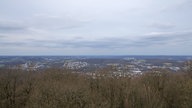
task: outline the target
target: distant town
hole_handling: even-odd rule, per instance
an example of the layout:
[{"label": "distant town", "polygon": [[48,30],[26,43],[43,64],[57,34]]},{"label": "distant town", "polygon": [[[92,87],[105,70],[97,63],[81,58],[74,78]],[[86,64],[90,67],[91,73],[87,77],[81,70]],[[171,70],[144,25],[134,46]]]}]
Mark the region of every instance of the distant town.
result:
[{"label": "distant town", "polygon": [[192,60],[192,56],[0,56],[0,68],[19,69],[29,71],[36,71],[51,68],[68,69],[73,71],[71,72],[73,72],[90,75],[102,75],[98,73],[97,74],[98,70],[101,70],[110,69],[111,73],[111,75],[121,77],[129,75],[141,74],[144,72],[154,69],[165,69],[174,72],[178,72],[186,69],[186,62],[190,60]]}]

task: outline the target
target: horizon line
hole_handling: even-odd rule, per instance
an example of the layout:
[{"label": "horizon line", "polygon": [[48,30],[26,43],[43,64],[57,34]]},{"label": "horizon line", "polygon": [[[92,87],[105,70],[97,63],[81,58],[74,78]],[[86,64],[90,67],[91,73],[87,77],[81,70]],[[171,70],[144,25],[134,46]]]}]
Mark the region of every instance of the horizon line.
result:
[{"label": "horizon line", "polygon": [[91,55],[0,55],[1,56],[192,56],[192,55],[171,55],[167,54],[163,55],[164,54],[160,55],[154,55],[156,54],[148,55],[144,55],[146,54],[142,55],[138,54],[132,55],[104,55],[106,54],[102,55],[93,55],[89,54]]}]

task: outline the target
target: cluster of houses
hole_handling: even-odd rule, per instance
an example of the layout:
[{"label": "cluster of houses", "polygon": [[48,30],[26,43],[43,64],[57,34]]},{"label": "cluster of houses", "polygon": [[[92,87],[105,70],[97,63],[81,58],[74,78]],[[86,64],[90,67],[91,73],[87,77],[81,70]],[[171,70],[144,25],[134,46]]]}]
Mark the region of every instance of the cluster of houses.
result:
[{"label": "cluster of houses", "polygon": [[83,68],[88,66],[88,63],[86,62],[76,61],[73,61],[69,62],[64,63],[64,65],[62,66],[68,69],[78,69]]}]

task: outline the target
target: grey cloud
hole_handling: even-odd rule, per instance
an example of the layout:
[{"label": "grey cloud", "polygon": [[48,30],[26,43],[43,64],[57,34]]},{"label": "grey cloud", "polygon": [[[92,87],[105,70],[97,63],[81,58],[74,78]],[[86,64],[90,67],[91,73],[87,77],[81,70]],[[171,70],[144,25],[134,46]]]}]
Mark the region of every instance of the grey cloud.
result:
[{"label": "grey cloud", "polygon": [[176,26],[170,23],[153,23],[149,25],[149,27],[159,29],[171,29],[175,27]]},{"label": "grey cloud", "polygon": [[6,25],[0,25],[0,30],[3,31],[13,31],[24,30],[25,28],[20,26]]},{"label": "grey cloud", "polygon": [[119,38],[106,38],[100,39],[93,41],[79,41],[75,42],[73,41],[70,43],[66,43],[69,44],[70,44],[75,47],[81,47],[98,48],[120,48],[137,47],[144,47],[148,46],[166,44],[170,42],[175,40],[176,38],[177,42],[179,40],[181,42],[188,40],[192,40],[192,32],[188,31],[190,32],[181,32],[161,33],[157,36],[157,34],[153,35],[149,35],[144,37],[137,40],[132,40],[125,38],[127,37]]},{"label": "grey cloud", "polygon": [[[22,32],[27,34],[34,33],[39,33],[38,31],[42,31],[55,32],[57,30],[67,30],[81,27],[88,22],[84,21],[76,20],[76,19],[65,16],[58,16],[42,15],[40,16],[36,16],[26,19],[21,20],[23,21],[15,20],[14,21],[10,20],[0,19],[0,32],[6,33],[15,32]],[[36,31],[34,31],[35,29]],[[50,31],[51,30],[53,31]]]},{"label": "grey cloud", "polygon": [[156,45],[165,45],[171,43],[169,42],[174,42],[179,45],[182,43],[189,42],[187,43],[191,42],[192,44],[192,31],[181,31],[179,32],[158,32],[150,34],[144,35],[140,38],[136,40],[130,40],[125,37],[126,38],[122,38],[106,39],[107,40],[111,42],[109,43],[113,43],[111,44],[120,47],[146,47]]},{"label": "grey cloud", "polygon": [[187,42],[191,42],[192,38],[192,31],[184,31],[182,32],[158,32],[145,35],[143,37],[136,40],[131,40],[125,37],[109,38],[97,39],[90,41],[92,40],[85,40],[84,38],[80,38],[69,40],[45,40],[29,39],[25,41],[19,42],[0,42],[0,45],[11,46],[20,46],[37,47],[56,48],[61,48],[59,49],[66,48],[83,48],[102,49],[111,49],[120,48],[139,47],[145,47],[157,45],[165,45],[171,43],[169,42],[174,42],[178,44],[184,43]]},{"label": "grey cloud", "polygon": [[191,7],[192,5],[192,1],[190,0],[184,0],[184,1],[177,5],[176,8],[177,10],[186,8],[187,7]]},{"label": "grey cloud", "polygon": [[7,36],[1,35],[0,34],[0,38],[3,38]]},{"label": "grey cloud", "polygon": [[88,22],[84,21],[81,21],[74,18],[73,18],[66,16],[54,16],[44,14],[42,15],[35,16],[33,20],[30,20],[31,24],[31,26],[34,26],[32,27],[40,29],[55,30],[59,30],[70,29],[82,27],[82,25],[83,25]]},{"label": "grey cloud", "polygon": [[161,32],[157,33],[159,32],[155,33],[146,35],[144,38],[140,39],[140,42],[150,45],[159,44],[166,44],[170,42],[184,42],[188,40],[192,41],[192,31],[183,31],[181,32]]},{"label": "grey cloud", "polygon": [[27,40],[24,42],[8,42],[0,43],[1,45],[5,45],[9,46],[14,45],[21,46],[38,47],[56,48],[99,48],[103,49],[108,48],[113,48],[122,47],[123,45],[122,43],[118,41],[106,40],[101,40],[103,39],[91,41],[87,40],[41,40],[29,39],[31,40]]},{"label": "grey cloud", "polygon": [[25,46],[27,44],[23,42],[0,42],[0,46],[2,47],[3,46],[9,46],[11,47],[18,46],[16,47],[21,46]]},{"label": "grey cloud", "polygon": [[21,31],[26,29],[26,26],[16,22],[6,21],[0,21],[0,31],[2,32],[6,32],[17,31]]},{"label": "grey cloud", "polygon": [[55,48],[63,48],[67,47],[76,48],[86,48],[84,47],[91,48],[110,48],[114,47],[114,43],[109,41],[99,40],[92,41],[82,40],[78,41],[80,40],[77,41],[73,40],[68,40],[52,41],[41,41],[35,40],[37,41],[33,41],[33,45],[35,42],[35,45],[39,45],[44,47]]},{"label": "grey cloud", "polygon": [[180,32],[158,32],[151,34],[145,35],[140,38],[136,40],[132,40],[125,38],[127,37],[121,38],[104,38],[103,40],[99,40],[94,43],[91,44],[96,45],[100,44],[102,49],[102,44],[104,49],[106,45],[109,48],[120,48],[137,47],[145,47],[157,45],[165,45],[171,43],[169,42],[174,42],[179,45],[182,43],[188,42],[192,42],[192,31],[182,31]]}]

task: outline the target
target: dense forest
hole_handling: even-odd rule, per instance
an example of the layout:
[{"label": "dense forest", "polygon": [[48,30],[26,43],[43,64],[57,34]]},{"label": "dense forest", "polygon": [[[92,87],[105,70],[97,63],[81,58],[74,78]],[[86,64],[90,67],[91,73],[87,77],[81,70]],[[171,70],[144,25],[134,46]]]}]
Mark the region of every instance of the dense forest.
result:
[{"label": "dense forest", "polygon": [[[192,73],[189,68],[187,71],[175,73],[164,70],[155,69],[145,73],[144,74],[131,77],[107,77],[101,76],[93,77],[80,74],[72,73],[68,70],[64,69],[50,69],[39,71],[25,71],[21,70],[1,69],[0,72],[0,108],[192,108]],[[105,69],[100,71],[106,71]]]}]

